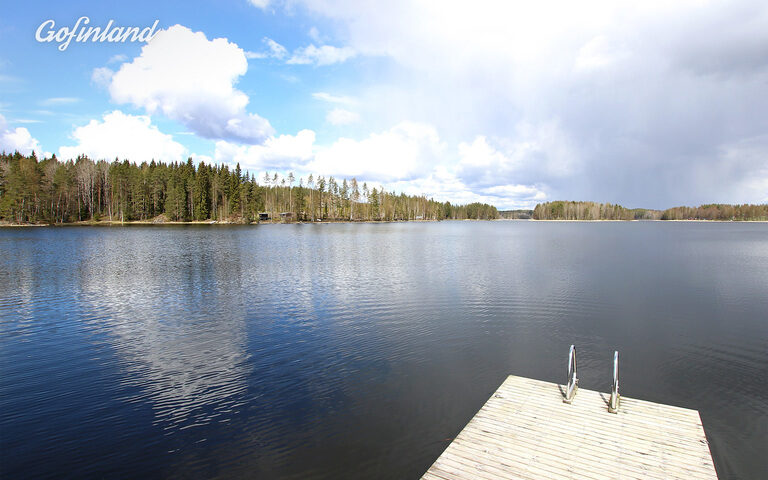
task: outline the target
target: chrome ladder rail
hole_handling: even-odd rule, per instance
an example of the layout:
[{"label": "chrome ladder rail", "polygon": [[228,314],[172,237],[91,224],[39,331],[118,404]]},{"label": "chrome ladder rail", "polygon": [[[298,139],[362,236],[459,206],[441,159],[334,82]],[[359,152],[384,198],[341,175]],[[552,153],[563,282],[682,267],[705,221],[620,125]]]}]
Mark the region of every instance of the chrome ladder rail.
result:
[{"label": "chrome ladder rail", "polygon": [[573,399],[578,388],[576,353],[575,345],[571,345],[569,353],[567,376],[566,389],[564,402],[569,404],[572,403]]},{"label": "chrome ladder rail", "polygon": [[619,386],[619,356],[618,351],[614,351],[613,374],[613,382],[608,410],[609,412],[614,414],[618,413],[620,401]]}]

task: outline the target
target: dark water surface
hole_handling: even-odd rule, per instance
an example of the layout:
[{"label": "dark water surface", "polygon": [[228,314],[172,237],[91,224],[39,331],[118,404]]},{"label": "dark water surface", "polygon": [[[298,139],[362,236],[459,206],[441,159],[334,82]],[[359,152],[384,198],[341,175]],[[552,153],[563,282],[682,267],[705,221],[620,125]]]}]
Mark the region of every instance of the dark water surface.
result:
[{"label": "dark water surface", "polygon": [[406,224],[29,228],[0,230],[0,478],[106,477],[269,478],[419,478],[509,373],[562,383],[569,344],[577,344],[582,387],[609,391],[613,349],[620,350],[623,395],[700,410],[720,478],[768,478],[768,224],[718,223],[660,223],[447,222]]}]

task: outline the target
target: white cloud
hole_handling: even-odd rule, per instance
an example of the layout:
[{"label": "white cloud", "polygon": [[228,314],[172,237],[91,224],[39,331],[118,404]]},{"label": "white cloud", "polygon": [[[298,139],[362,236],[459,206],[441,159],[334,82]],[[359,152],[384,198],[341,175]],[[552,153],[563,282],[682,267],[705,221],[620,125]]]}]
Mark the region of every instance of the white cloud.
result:
[{"label": "white cloud", "polygon": [[356,51],[350,47],[336,47],[328,45],[316,46],[310,43],[310,45],[296,49],[291,56],[286,62],[288,64],[313,64],[318,66],[322,66],[345,62],[347,60],[357,55]]},{"label": "white cloud", "polygon": [[461,159],[461,165],[468,168],[496,169],[500,166],[512,163],[512,160],[488,144],[486,136],[477,136],[471,145],[463,142],[459,146],[459,152]]},{"label": "white cloud", "polygon": [[413,179],[424,175],[441,162],[441,156],[445,148],[435,128],[430,125],[413,122],[403,122],[379,134],[374,133],[361,140],[341,138],[328,147],[318,150],[313,161],[306,166],[307,170],[328,174],[384,182]]},{"label": "white cloud", "polygon": [[555,120],[534,125],[524,122],[517,125],[513,137],[515,141],[505,141],[499,145],[492,145],[486,136],[477,136],[472,143],[461,142],[458,147],[459,159],[456,172],[467,184],[488,189],[496,185],[512,184],[517,181],[536,182],[544,182],[561,179],[573,175],[580,167],[578,155],[574,152],[571,141]]},{"label": "white cloud", "polygon": [[48,98],[41,101],[38,103],[42,106],[50,106],[69,105],[80,102],[81,100],[80,98],[72,97],[51,97],[53,98]]},{"label": "white cloud", "polygon": [[249,0],[250,3],[254,6],[261,9],[264,9],[269,6],[270,2],[270,0]]},{"label": "white cloud", "polygon": [[265,141],[263,145],[246,146],[224,141],[217,141],[215,151],[215,159],[217,163],[226,163],[232,165],[239,163],[243,169],[254,170],[277,169],[287,169],[299,167],[307,162],[312,158],[315,139],[315,133],[310,130],[303,130],[294,135],[281,135],[277,137],[271,137]]},{"label": "white cloud", "polygon": [[268,49],[267,51],[261,52],[246,51],[245,54],[247,59],[259,59],[270,58],[283,59],[287,55],[287,51],[285,47],[273,40],[267,37],[263,37],[262,42],[267,45]]},{"label": "white cloud", "polygon": [[151,122],[149,116],[137,116],[125,114],[118,110],[103,115],[102,121],[92,120],[86,125],[77,127],[71,136],[78,144],[73,146],[62,146],[59,150],[59,156],[63,159],[72,159],[83,153],[93,159],[105,159],[110,161],[117,157],[135,162],[151,161],[153,159],[164,162],[185,161],[186,148],[182,145],[173,140],[172,136],[161,132]]},{"label": "white cloud", "polygon": [[222,141],[216,143],[215,161],[232,165],[239,162],[243,168],[254,170],[274,169],[281,170],[293,169],[321,174],[383,182],[412,179],[428,174],[434,166],[439,164],[445,147],[441,142],[436,130],[432,126],[413,122],[403,122],[381,133],[374,133],[361,140],[340,138],[328,146],[315,146],[315,133],[310,130],[302,130],[296,135],[282,135],[268,139],[263,145],[248,146]]},{"label": "white cloud", "polygon": [[[252,144],[262,142],[274,132],[267,120],[255,114],[247,113],[248,96],[234,86],[240,76],[247,72],[247,61],[245,53],[240,47],[224,38],[208,40],[202,32],[193,32],[180,24],[157,33],[149,43],[142,48],[141,55],[122,65],[109,81],[109,91],[114,102],[129,103],[136,107],[143,108],[150,114],[160,113],[183,124],[199,135],[207,138],[232,140]],[[107,78],[107,72],[102,72],[93,76],[95,82]]]},{"label": "white cloud", "polygon": [[331,103],[350,105],[356,103],[355,100],[347,96],[333,95],[326,92],[316,92],[311,94],[313,98]]},{"label": "white cloud", "polygon": [[532,208],[537,203],[545,200],[547,196],[545,192],[535,185],[512,184],[510,185],[500,185],[479,190],[488,197],[493,197],[496,201],[489,201],[489,203],[498,205],[500,201],[508,203],[511,201],[526,202],[527,207]]},{"label": "white cloud", "polygon": [[520,184],[500,185],[488,188],[478,188],[467,185],[446,166],[438,166],[426,176],[408,181],[393,182],[386,185],[386,189],[413,195],[422,195],[442,202],[449,201],[453,204],[466,204],[474,202],[480,202],[493,205],[500,209],[532,209],[537,203],[545,201],[548,197],[542,187],[537,185],[524,185]]},{"label": "white cloud", "polygon": [[441,202],[450,202],[455,205],[477,202],[487,203],[501,210],[524,209],[532,209],[539,203],[547,200],[549,196],[537,185],[501,185],[497,187],[482,189],[473,188],[467,185],[443,166],[434,170],[429,176],[406,182],[397,182],[386,185],[387,190],[392,190],[410,195],[423,195]]},{"label": "white cloud", "polygon": [[338,126],[347,125],[359,122],[360,118],[359,114],[340,108],[336,108],[328,112],[326,116],[326,121],[333,125]]},{"label": "white cloud", "polygon": [[412,2],[404,0],[390,2],[385,10],[376,4],[343,0],[303,0],[304,4],[311,10],[338,21],[342,27],[344,36],[349,38],[352,47],[364,54],[388,55],[401,62],[427,69],[438,63],[448,66],[464,67],[474,57],[481,65],[493,57],[507,61],[538,61],[540,53],[547,51],[575,31],[590,29],[607,25],[616,9],[611,1],[581,2],[577,4],[566,2],[542,2],[532,3],[502,2],[491,0],[479,0],[471,9],[460,3],[437,1]]},{"label": "white cloud", "polygon": [[267,37],[266,36],[263,40],[264,43],[266,43],[269,49],[269,56],[280,59],[284,58],[287,54],[286,48],[277,42]]},{"label": "white cloud", "polygon": [[28,129],[22,127],[18,127],[14,129],[9,127],[4,116],[0,113],[0,151],[4,151],[8,153],[12,153],[16,151],[24,155],[29,155],[33,150],[38,154],[44,154],[37,139],[33,138]]},{"label": "white cloud", "polygon": [[294,75],[291,75],[282,73],[278,76],[287,82],[293,84],[301,82],[300,78]]},{"label": "white cloud", "polygon": [[111,69],[107,67],[97,67],[92,71],[91,80],[92,83],[97,86],[106,89],[108,89],[111,82],[113,76],[115,72]]},{"label": "white cloud", "polygon": [[313,40],[318,43],[323,43],[323,42],[318,29],[314,26],[310,28],[308,32],[308,36]]},{"label": "white cloud", "polygon": [[190,156],[195,164],[200,164],[198,163],[203,162],[207,164],[213,164],[213,157],[212,157],[208,155],[204,155],[193,153]]},{"label": "white cloud", "polygon": [[597,70],[608,67],[620,60],[626,58],[629,54],[614,42],[610,41],[605,35],[598,35],[587,42],[579,49],[574,64],[574,69],[578,72],[588,72]]},{"label": "white cloud", "polygon": [[116,54],[109,58],[107,62],[108,64],[115,63],[120,63],[124,62],[128,60],[127,56],[123,54]]}]

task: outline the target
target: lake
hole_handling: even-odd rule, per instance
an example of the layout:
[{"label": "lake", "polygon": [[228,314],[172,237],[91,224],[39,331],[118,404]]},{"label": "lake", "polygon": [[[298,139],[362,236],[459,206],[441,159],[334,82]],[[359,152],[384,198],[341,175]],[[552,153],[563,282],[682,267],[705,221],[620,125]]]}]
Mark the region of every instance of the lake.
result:
[{"label": "lake", "polygon": [[558,222],[462,222],[304,225],[0,228],[0,478],[106,477],[111,478],[419,478],[509,374],[564,383],[570,343],[577,346],[581,387],[609,392],[614,350],[620,350],[622,395],[700,410],[719,478],[761,478],[768,474],[768,223]]}]

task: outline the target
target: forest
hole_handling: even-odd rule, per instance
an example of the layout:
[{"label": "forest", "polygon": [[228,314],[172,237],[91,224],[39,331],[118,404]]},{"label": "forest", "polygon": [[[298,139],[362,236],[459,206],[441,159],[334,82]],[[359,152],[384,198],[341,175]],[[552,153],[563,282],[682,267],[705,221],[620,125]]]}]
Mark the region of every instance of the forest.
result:
[{"label": "forest", "polygon": [[538,220],[709,220],[732,221],[768,221],[768,205],[755,205],[747,204],[741,205],[713,204],[703,205],[696,207],[676,207],[664,210],[642,209],[643,208],[628,209],[620,205],[605,203],[569,201],[554,201],[536,205],[532,217]]},{"label": "forest", "polygon": [[708,204],[695,207],[686,207],[684,206],[671,208],[664,211],[661,216],[661,220],[683,220],[687,219],[702,220],[722,220],[745,221],[768,221],[768,205],[764,204],[762,205],[746,204],[740,205],[718,204]]},{"label": "forest", "polygon": [[259,179],[242,171],[239,164],[235,167],[202,163],[195,165],[190,157],[186,163],[133,163],[127,160],[97,161],[81,156],[74,160],[59,161],[55,155],[39,160],[33,151],[28,157],[16,152],[12,154],[0,153],[0,221],[17,224],[34,223],[59,224],[88,221],[207,221],[249,223],[268,218],[274,221],[391,221],[459,219],[496,219],[499,215],[495,207],[485,204],[454,205],[420,196],[397,194],[358,181],[310,175],[306,178],[295,178],[292,172],[285,176],[266,173]]}]

